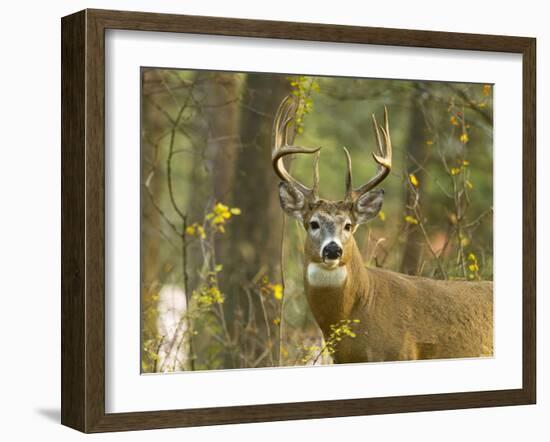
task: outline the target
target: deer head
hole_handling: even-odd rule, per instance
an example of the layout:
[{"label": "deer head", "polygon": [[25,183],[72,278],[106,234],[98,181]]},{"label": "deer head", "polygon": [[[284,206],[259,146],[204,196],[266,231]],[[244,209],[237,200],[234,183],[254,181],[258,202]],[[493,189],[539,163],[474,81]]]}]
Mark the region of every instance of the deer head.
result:
[{"label": "deer head", "polygon": [[[378,166],[375,176],[366,183],[357,188],[352,188],[352,162],[348,151],[344,146],[344,151],[347,163],[346,190],[345,199],[338,201],[330,201],[319,198],[319,176],[318,167],[320,148],[306,148],[293,145],[296,132],[295,119],[298,103],[297,99],[289,95],[282,102],[275,117],[273,133],[272,163],[275,171],[281,180],[279,187],[280,204],[285,213],[301,221],[307,233],[305,252],[311,262],[317,263],[329,270],[345,265],[351,257],[351,246],[354,234],[358,226],[375,217],[381,209],[384,193],[382,189],[372,190],[387,177],[391,169],[392,152],[387,109],[384,113],[384,126],[378,125],[373,114],[372,119],[379,153],[373,153],[373,157]],[[291,154],[315,154],[313,178],[313,186],[309,188],[291,176],[284,165],[284,157]]]}]

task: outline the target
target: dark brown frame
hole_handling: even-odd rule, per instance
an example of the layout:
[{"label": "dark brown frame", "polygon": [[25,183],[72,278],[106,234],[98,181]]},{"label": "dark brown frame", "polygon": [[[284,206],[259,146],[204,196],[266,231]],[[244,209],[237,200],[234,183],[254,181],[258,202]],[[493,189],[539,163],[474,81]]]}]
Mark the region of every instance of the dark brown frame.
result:
[{"label": "dark brown frame", "polygon": [[[62,19],[62,337],[62,394],[61,423],[84,432],[97,432],[330,417],[527,404],[534,404],[536,399],[536,149],[536,42],[534,38],[315,24],[99,10],[84,10]],[[104,42],[106,29],[156,31],[284,39],[519,53],[523,56],[523,352],[523,386],[519,389],[293,403],[105,414],[105,306],[104,302],[105,198],[104,144],[105,128]]]}]

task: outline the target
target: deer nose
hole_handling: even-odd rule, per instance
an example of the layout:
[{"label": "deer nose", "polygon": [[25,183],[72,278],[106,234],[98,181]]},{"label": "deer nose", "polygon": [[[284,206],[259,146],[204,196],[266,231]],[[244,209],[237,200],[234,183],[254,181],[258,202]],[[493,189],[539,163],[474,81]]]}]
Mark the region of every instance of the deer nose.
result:
[{"label": "deer nose", "polygon": [[323,258],[334,260],[340,258],[342,255],[342,248],[335,242],[333,241],[329,243],[323,248],[322,254]]}]

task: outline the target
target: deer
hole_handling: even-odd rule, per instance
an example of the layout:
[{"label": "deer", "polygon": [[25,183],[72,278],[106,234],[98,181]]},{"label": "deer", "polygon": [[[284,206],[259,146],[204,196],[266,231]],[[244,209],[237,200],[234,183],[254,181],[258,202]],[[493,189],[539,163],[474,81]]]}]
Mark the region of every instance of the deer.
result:
[{"label": "deer", "polygon": [[[354,236],[358,227],[376,217],[382,207],[384,190],[376,187],[389,176],[392,166],[392,149],[387,108],[384,108],[384,124],[379,126],[373,113],[372,121],[378,153],[372,153],[377,168],[374,176],[366,183],[356,188],[352,187],[352,161],[349,151],[344,147],[347,168],[344,199],[339,201],[326,200],[319,197],[319,165],[320,148],[307,148],[294,145],[296,112],[299,105],[298,99],[291,95],[282,101],[275,116],[272,139],[272,166],[280,181],[278,189],[281,208],[285,214],[298,220],[305,230],[303,281],[305,294],[312,313],[326,341],[330,338],[334,326],[342,321],[353,321],[355,338],[345,337],[337,345],[332,356],[335,364],[345,363],[488,357],[493,356],[493,281],[439,280],[418,276],[412,276],[377,267],[366,267]],[[315,154],[313,168],[313,186],[308,187],[293,177],[285,167],[284,157],[297,154]]]}]

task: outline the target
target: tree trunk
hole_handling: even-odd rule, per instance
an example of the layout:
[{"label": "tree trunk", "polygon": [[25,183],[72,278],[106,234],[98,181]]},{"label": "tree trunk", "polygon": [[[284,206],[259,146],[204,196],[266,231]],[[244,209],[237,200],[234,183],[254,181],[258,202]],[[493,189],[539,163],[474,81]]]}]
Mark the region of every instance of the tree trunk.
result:
[{"label": "tree trunk", "polygon": [[[421,191],[425,181],[425,175],[424,170],[418,167],[426,158],[427,152],[425,138],[426,123],[423,111],[423,94],[419,84],[415,83],[411,98],[410,125],[407,140],[408,151],[405,163],[407,168],[407,175],[413,172],[418,181],[418,190]],[[419,274],[423,249],[423,237],[420,229],[414,225],[408,225],[406,232],[406,237],[400,271],[406,274],[415,275]],[[415,195],[411,188],[408,184],[405,189],[405,203],[410,206],[414,203]]]},{"label": "tree trunk", "polygon": [[[245,85],[241,115],[240,132],[241,146],[236,160],[231,205],[240,208],[242,213],[232,224],[228,230],[226,242],[231,245],[231,249],[221,249],[220,260],[224,267],[221,278],[226,299],[225,305],[228,323],[234,335],[238,335],[249,309],[249,300],[243,289],[243,285],[250,284],[257,275],[265,275],[272,281],[280,281],[280,257],[282,213],[279,206],[277,191],[278,181],[271,167],[271,135],[273,119],[278,106],[289,90],[288,81],[280,75],[248,74]],[[257,312],[256,317],[261,317],[261,306],[256,304],[251,307]],[[260,321],[256,321],[261,333],[265,333],[265,325]],[[259,300],[253,299],[254,304]]]}]

